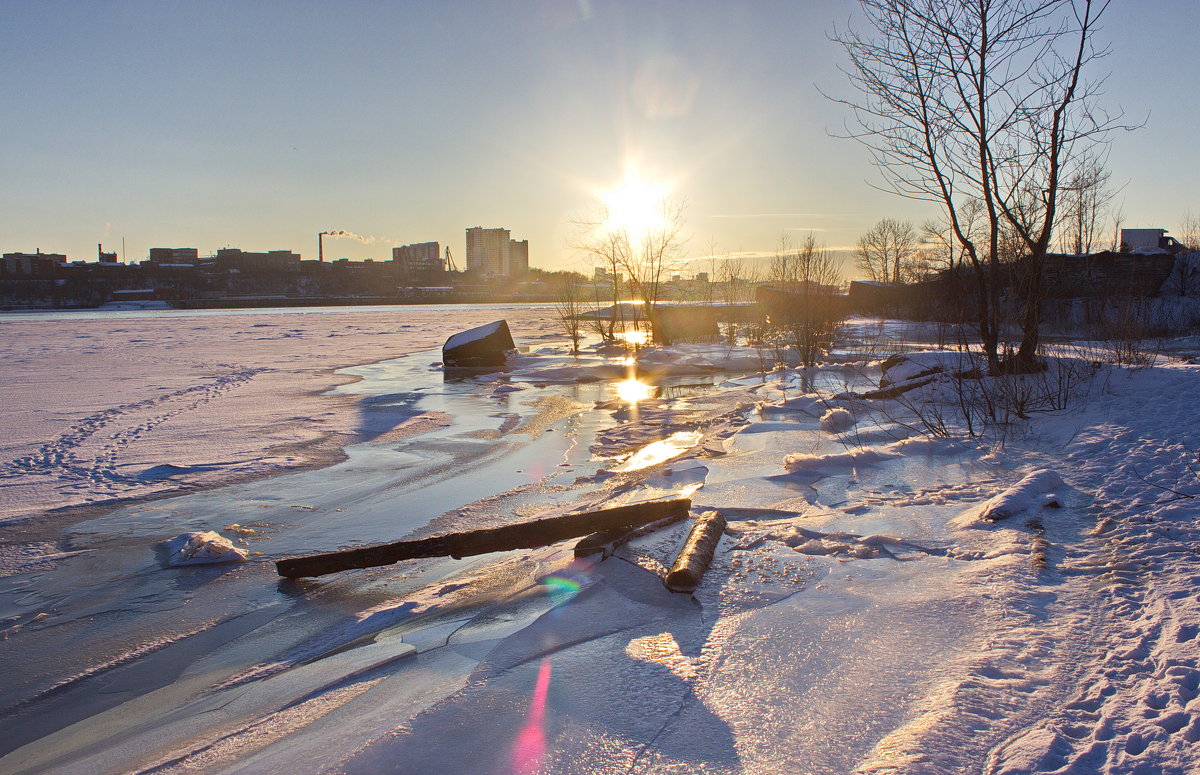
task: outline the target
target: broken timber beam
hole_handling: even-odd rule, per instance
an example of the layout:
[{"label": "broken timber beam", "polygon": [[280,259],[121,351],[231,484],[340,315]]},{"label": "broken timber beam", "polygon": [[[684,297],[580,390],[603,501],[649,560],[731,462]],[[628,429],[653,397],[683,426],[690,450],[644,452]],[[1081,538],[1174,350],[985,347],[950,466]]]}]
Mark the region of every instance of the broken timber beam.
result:
[{"label": "broken timber beam", "polygon": [[683,510],[659,520],[631,528],[617,528],[593,533],[580,540],[574,547],[575,558],[586,558],[600,555],[600,561],[612,556],[616,549],[634,539],[652,533],[676,523],[687,517],[687,511]]},{"label": "broken timber beam", "polygon": [[632,504],[591,512],[571,514],[522,523],[427,538],[359,548],[309,556],[283,559],[275,562],[279,575],[290,578],[313,577],[349,569],[386,565],[407,559],[448,556],[456,558],[494,552],[540,547],[599,531],[632,528],[681,513],[686,514],[692,504],[689,498]]},{"label": "broken timber beam", "polygon": [[664,579],[664,585],[672,592],[692,592],[699,585],[713,558],[716,547],[727,525],[727,520],[716,511],[708,511],[698,516],[687,538],[670,570]]}]

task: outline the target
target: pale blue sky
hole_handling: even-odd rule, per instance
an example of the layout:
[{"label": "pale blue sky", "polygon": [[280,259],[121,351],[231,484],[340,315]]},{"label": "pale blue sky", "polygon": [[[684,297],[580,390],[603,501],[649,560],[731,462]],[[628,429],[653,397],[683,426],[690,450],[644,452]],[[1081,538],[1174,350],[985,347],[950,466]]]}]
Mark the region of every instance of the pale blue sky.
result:
[{"label": "pale blue sky", "polygon": [[[711,239],[724,251],[771,251],[784,231],[813,231],[831,247],[848,246],[880,216],[924,219],[929,209],[870,188],[878,179],[858,145],[831,137],[843,114],[816,91],[849,94],[828,32],[855,12],[852,0],[797,2],[626,2],[567,0],[516,2],[0,2],[5,44],[0,51],[0,250],[64,252],[72,259],[95,260],[95,242],[118,249],[124,236],[129,260],[142,260],[151,246],[295,250],[315,259],[318,231],[345,230],[375,238],[369,243],[326,238],[326,257],[389,258],[391,245],[430,240],[448,243],[461,262],[466,226],[505,226],[530,242],[531,264],[545,268],[572,268],[571,221],[587,214],[595,190],[617,182],[628,158],[667,181],[686,202],[690,254],[705,255]],[[1107,16],[1109,101],[1146,127],[1115,139],[1110,161],[1129,225],[1177,228],[1185,212],[1200,213],[1200,153],[1197,149],[1200,1],[1117,0]]]}]

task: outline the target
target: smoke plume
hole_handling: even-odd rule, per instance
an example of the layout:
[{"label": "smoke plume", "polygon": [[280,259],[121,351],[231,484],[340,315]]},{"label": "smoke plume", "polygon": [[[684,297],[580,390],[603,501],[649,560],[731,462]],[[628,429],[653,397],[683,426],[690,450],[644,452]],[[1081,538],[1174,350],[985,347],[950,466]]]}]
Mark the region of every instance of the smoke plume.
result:
[{"label": "smoke plume", "polygon": [[357,234],[349,231],[341,230],[322,231],[320,235],[342,238],[346,238],[355,240],[364,244],[368,244],[376,242],[376,238]]}]

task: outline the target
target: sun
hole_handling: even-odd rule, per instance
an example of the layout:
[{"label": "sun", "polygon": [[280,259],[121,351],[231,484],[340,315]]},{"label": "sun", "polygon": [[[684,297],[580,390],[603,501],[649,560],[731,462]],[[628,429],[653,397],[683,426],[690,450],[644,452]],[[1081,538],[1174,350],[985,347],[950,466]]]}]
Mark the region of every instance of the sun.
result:
[{"label": "sun", "polygon": [[647,235],[664,228],[666,221],[664,214],[664,204],[668,191],[667,186],[647,180],[632,166],[627,168],[623,180],[615,187],[597,192],[607,216],[602,229],[611,233],[624,233],[632,243],[640,243]]}]

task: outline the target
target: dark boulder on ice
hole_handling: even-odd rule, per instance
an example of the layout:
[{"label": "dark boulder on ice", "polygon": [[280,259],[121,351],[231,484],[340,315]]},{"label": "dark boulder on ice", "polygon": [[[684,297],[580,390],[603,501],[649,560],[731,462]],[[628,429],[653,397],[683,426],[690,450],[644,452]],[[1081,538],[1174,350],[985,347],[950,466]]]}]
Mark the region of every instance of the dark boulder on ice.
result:
[{"label": "dark boulder on ice", "polygon": [[516,349],[506,320],[500,320],[458,333],[448,338],[443,347],[443,362],[446,368],[470,368],[503,366],[506,362],[507,352]]}]

